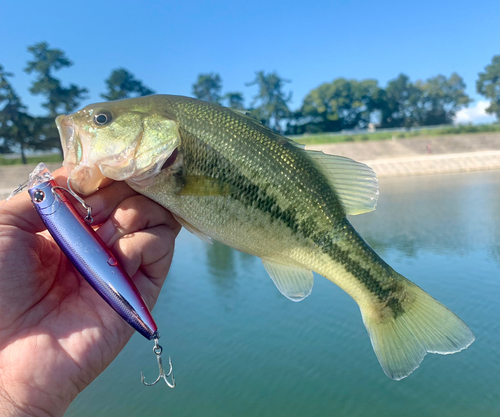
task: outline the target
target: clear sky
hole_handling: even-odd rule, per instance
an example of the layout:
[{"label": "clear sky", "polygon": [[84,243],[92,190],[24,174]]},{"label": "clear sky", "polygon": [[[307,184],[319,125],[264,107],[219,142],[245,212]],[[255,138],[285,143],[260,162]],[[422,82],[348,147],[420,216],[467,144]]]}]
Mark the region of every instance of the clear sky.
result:
[{"label": "clear sky", "polygon": [[28,89],[33,77],[23,71],[30,57],[26,46],[45,40],[52,47],[61,48],[74,63],[72,67],[55,73],[66,84],[70,82],[90,89],[89,97],[82,105],[101,100],[99,94],[105,91],[104,81],[114,68],[124,67],[158,93],[191,95],[191,87],[199,73],[218,72],[223,79],[223,92],[242,91],[248,105],[257,88],[243,85],[253,79],[256,70],[276,71],[283,77],[292,81],[286,86],[293,94],[292,109],[299,107],[305,95],[320,84],[338,77],[361,79],[376,78],[382,86],[403,71],[414,81],[442,74],[448,76],[454,71],[463,77],[467,85],[467,92],[475,101],[462,116],[479,119],[485,107],[475,89],[477,74],[490,62],[493,55],[500,53],[499,16],[499,0],[483,0],[476,2],[449,0],[395,1],[381,0],[343,1],[339,0],[287,1],[258,0],[252,1],[219,0],[202,1],[182,0],[174,1],[104,0],[98,1],[0,0],[0,64],[15,74],[12,83],[33,114],[42,114],[41,99],[30,95]]}]

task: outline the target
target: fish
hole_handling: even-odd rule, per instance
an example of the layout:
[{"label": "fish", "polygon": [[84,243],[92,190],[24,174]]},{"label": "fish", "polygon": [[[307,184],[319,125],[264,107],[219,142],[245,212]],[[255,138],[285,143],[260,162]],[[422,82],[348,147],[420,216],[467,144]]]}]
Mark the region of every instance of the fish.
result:
[{"label": "fish", "polygon": [[73,189],[84,196],[95,192],[106,178],[125,182],[133,189],[168,209],[185,228],[208,243],[213,239],[236,249],[261,258],[264,267],[279,291],[290,300],[299,302],[312,292],[315,272],[339,286],[357,302],[377,358],[386,375],[395,380],[402,380],[418,368],[426,353],[449,354],[466,349],[475,339],[473,332],[459,317],[384,262],[351,225],[346,216],[366,213],[375,210],[379,194],[377,177],[371,167],[348,158],[305,149],[290,139],[275,132],[243,112],[188,97],[169,95],[154,95],[111,102],[91,104],[72,114],[58,116],[56,120],[64,153],[64,161]]}]

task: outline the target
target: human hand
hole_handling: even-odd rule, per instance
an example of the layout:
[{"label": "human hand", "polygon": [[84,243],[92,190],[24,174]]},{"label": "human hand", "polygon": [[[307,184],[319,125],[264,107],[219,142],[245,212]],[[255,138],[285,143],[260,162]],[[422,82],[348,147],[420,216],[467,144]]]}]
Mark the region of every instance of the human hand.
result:
[{"label": "human hand", "polygon": [[[110,364],[133,334],[133,330],[90,286],[75,269],[48,233],[38,215],[33,208],[28,192],[12,197],[0,212],[0,416],[62,416],[72,400]],[[85,200],[91,206],[95,224],[102,224],[97,232],[132,278],[150,309],[154,306],[171,263],[175,238],[181,228],[169,212],[154,202],[134,192],[124,183],[115,182],[107,185]],[[53,176],[60,185],[67,186],[64,168],[54,172]]]}]

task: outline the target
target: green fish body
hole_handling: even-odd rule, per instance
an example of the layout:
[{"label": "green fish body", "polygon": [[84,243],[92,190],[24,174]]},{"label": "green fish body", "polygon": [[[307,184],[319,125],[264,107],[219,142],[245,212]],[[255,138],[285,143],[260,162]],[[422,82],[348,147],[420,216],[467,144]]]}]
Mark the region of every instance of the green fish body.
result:
[{"label": "green fish body", "polygon": [[157,95],[88,106],[77,113],[57,119],[65,153],[65,162],[74,188],[85,195],[95,191],[104,177],[126,181],[132,188],[169,209],[184,227],[206,241],[214,239],[241,251],[260,257],[267,271],[281,293],[293,301],[299,301],[308,296],[313,288],[313,271],[329,279],[343,289],[358,303],[376,354],[385,373],[393,379],[402,379],[416,369],[427,352],[446,354],[460,351],[473,343],[474,335],[464,322],[449,310],[385,263],[357,233],[346,218],[346,214],[357,214],[374,210],[378,195],[377,179],[369,167],[349,159],[306,150],[242,113],[202,101],[180,96]]}]

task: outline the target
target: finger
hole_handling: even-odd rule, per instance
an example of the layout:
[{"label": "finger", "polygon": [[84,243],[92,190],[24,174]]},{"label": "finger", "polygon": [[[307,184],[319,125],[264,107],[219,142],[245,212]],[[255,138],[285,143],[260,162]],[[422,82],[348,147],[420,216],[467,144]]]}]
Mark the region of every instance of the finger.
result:
[{"label": "finger", "polygon": [[[2,209],[0,212],[0,224],[11,225],[31,233],[37,233],[46,229],[38,214],[33,208],[33,205],[27,192],[23,192],[13,197],[8,201],[4,203],[0,202]],[[122,201],[136,194],[138,194],[123,182],[108,182],[105,187],[86,199],[86,204],[92,207],[92,214],[95,224],[103,223]],[[67,189],[67,177],[65,168],[63,167],[54,171],[52,175],[59,186]],[[76,200],[72,197],[72,202],[76,209],[81,213],[82,217],[87,215],[86,209]]]},{"label": "finger", "polygon": [[[103,224],[123,201],[138,194],[133,190],[124,182],[114,182],[102,190],[101,189],[89,197],[85,198],[85,204],[91,207],[92,211],[92,216],[94,220],[94,224]],[[87,211],[81,204],[77,204],[78,208],[82,215],[87,215]]]},{"label": "finger", "polygon": [[[5,200],[0,203],[1,210],[0,213],[0,224],[13,226],[30,233],[37,233],[45,230],[45,227],[37,212],[34,210],[32,202],[27,190],[12,197],[7,201]],[[52,174],[58,184],[65,186],[66,178],[66,171],[63,167],[58,169]]]},{"label": "finger", "polygon": [[[94,224],[100,224],[104,222],[122,201],[134,195],[138,194],[133,190],[123,181],[116,182],[109,179],[106,179],[95,193],[89,196],[84,199],[86,205],[91,207]],[[53,175],[60,186],[67,188],[67,176],[64,169],[59,169],[54,171]],[[81,213],[82,217],[87,215],[87,209],[82,206],[76,199],[72,199],[75,208]]]},{"label": "finger", "polygon": [[124,201],[115,211],[108,220],[97,232],[114,253],[117,259],[134,281],[150,306],[152,306],[167,275],[172,259],[175,239],[181,228],[170,213],[156,203],[142,196],[134,196]]},{"label": "finger", "polygon": [[118,260],[127,272],[133,279],[143,296],[149,295],[155,297],[158,293],[168,273],[171,264],[174,251],[175,236],[175,232],[165,225],[161,225],[125,236],[117,240],[113,246],[112,250]]},{"label": "finger", "polygon": [[[33,208],[33,204],[27,191],[24,192],[15,195],[8,200],[0,202],[0,206],[2,209],[0,212],[0,224],[7,224],[35,234],[46,229],[38,214]],[[66,172],[65,168],[61,167],[51,174],[55,178],[59,185],[65,184]]]},{"label": "finger", "polygon": [[34,210],[32,201],[27,191],[14,196],[7,201],[5,200],[0,203],[1,210],[0,211],[0,225],[6,225],[13,226],[25,231],[32,233],[36,233],[46,229],[38,213]]},{"label": "finger", "polygon": [[165,225],[175,233],[175,237],[179,232],[181,227],[170,212],[155,202],[141,195],[135,195],[123,201],[110,216],[108,220],[99,228],[97,232],[103,241],[111,248],[120,237],[160,225]]}]

